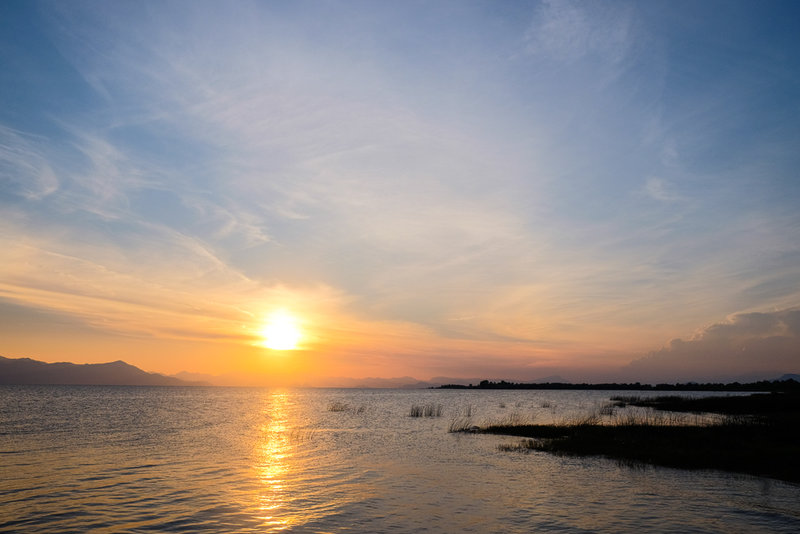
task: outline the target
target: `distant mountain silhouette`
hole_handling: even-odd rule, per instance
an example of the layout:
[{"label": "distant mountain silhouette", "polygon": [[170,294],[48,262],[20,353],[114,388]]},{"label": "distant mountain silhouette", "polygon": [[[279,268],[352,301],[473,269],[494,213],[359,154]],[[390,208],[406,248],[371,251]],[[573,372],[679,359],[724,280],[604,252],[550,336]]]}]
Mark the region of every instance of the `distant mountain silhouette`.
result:
[{"label": "distant mountain silhouette", "polygon": [[134,385],[157,386],[186,386],[207,385],[200,382],[191,382],[154,373],[149,373],[122,361],[117,361],[99,364],[75,364],[66,362],[52,363],[47,363],[27,358],[12,359],[0,356],[0,384],[85,385]]}]

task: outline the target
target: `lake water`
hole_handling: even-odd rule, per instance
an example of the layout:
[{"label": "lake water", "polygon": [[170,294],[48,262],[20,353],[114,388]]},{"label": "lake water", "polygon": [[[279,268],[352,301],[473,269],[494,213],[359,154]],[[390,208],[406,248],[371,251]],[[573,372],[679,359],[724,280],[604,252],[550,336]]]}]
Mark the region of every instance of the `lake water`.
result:
[{"label": "lake water", "polygon": [[[476,424],[512,417],[549,421],[578,416],[598,409],[614,392],[572,391],[371,390],[49,386],[0,386],[0,532],[494,532],[800,532],[800,486],[770,479],[713,472],[623,466],[612,460],[499,451],[498,444],[518,442],[518,438],[447,432],[452,422],[469,414]],[[430,403],[442,407],[441,417],[409,417],[410,408]]]}]

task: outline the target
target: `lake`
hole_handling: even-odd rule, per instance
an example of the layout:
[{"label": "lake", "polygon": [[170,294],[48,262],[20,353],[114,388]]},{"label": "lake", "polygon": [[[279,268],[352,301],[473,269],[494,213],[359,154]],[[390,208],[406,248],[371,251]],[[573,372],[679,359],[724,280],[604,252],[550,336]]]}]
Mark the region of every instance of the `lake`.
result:
[{"label": "lake", "polygon": [[[548,422],[582,416],[602,406],[615,391],[262,389],[254,388],[55,386],[0,386],[0,532],[527,532],[800,532],[800,486],[770,479],[717,472],[626,466],[612,460],[500,451],[497,445],[517,442],[519,438],[448,432],[451,423],[469,418],[477,424],[511,418]],[[409,417],[412,408],[430,404],[442,411],[439,417]]]}]

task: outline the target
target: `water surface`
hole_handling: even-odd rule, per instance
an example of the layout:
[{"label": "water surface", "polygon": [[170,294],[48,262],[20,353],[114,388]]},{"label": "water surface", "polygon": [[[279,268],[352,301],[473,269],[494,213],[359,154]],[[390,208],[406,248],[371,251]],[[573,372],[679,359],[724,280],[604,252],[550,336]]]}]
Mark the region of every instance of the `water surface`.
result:
[{"label": "water surface", "polygon": [[[449,425],[469,415],[476,424],[507,418],[525,418],[543,422],[578,417],[598,409],[614,392],[576,391],[375,390],[47,386],[0,386],[0,532],[639,532],[800,532],[800,486],[769,479],[718,472],[623,466],[612,460],[501,452],[497,444],[516,442],[516,437],[448,433]],[[441,405],[441,417],[408,417],[412,406]]]}]

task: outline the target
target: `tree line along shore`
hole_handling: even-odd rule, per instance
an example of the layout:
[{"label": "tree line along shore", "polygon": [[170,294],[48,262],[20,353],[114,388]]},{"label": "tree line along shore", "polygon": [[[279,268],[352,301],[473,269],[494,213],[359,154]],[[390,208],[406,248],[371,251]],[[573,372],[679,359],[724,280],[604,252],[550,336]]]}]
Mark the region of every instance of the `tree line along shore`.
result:
[{"label": "tree line along shore", "polygon": [[597,390],[620,391],[720,391],[743,392],[765,392],[800,391],[800,382],[792,378],[768,381],[768,380],[744,383],[735,382],[729,383],[698,383],[694,382],[670,384],[666,383],[653,384],[631,383],[576,383],[556,382],[534,383],[516,383],[503,380],[496,382],[485,380],[473,385],[453,384],[447,384],[439,386],[434,389],[480,389],[559,390]]}]

